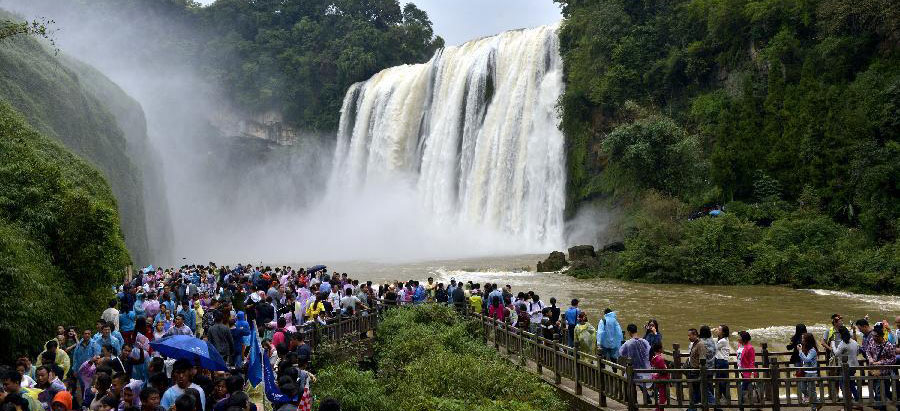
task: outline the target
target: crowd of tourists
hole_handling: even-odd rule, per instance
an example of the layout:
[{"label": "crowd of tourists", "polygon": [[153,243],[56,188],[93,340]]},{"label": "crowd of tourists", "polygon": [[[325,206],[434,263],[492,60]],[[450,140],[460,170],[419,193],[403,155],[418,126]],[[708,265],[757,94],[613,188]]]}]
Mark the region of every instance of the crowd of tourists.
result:
[{"label": "crowd of tourists", "polygon": [[[641,327],[629,323],[623,330],[615,311],[607,308],[595,328],[575,298],[565,311],[551,297],[548,305],[533,291],[513,293],[512,287],[452,280],[446,285],[433,279],[377,284],[350,279],[346,273],[330,273],[323,265],[307,269],[245,265],[219,267],[213,264],[167,269],[146,268],[115,290],[116,294],[91,330],[58,325],[55,337],[48,340],[34,361],[24,355],[13,364],[0,366],[2,411],[26,411],[88,409],[95,411],[255,411],[263,395],[247,381],[252,341],[260,340],[259,349],[268,355],[283,402],[270,404],[277,411],[309,410],[316,379],[309,366],[313,352],[302,331],[347,317],[371,315],[375,305],[392,306],[438,303],[489,316],[515,330],[527,331],[609,361],[629,360],[638,373],[645,402],[664,405],[668,398],[666,384],[651,381],[669,379],[660,324],[651,318]],[[818,341],[801,323],[789,344],[791,362],[802,376],[817,376],[820,351],[830,359],[856,366],[862,357],[871,365],[900,364],[900,316],[893,332],[887,320],[870,323],[867,317],[846,326],[841,315],[834,314],[831,326]],[[691,343],[686,362],[680,367],[695,370],[726,370],[733,355],[744,379],[738,384],[739,402],[752,391],[756,354],[749,331],[732,332],[726,324],[711,327],[704,325],[686,330]],[[149,344],[173,335],[189,335],[208,341],[227,363],[228,371],[212,371],[187,360],[166,358]],[[692,389],[692,403],[701,404],[701,395],[707,395],[707,404],[730,404],[731,388]],[[819,403],[813,383],[801,384],[802,399],[815,409]],[[340,404],[333,398],[320,399],[319,410],[340,410]],[[876,400],[891,395],[890,387],[873,386]],[[859,399],[858,387],[851,383],[849,395]]]}]

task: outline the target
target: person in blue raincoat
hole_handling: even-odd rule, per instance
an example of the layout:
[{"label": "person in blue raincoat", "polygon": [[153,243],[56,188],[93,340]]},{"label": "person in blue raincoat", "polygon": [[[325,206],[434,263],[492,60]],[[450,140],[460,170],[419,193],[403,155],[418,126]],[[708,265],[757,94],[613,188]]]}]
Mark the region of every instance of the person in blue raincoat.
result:
[{"label": "person in blue raincoat", "polygon": [[618,351],[621,346],[623,337],[622,329],[617,319],[617,314],[608,308],[604,310],[604,315],[599,322],[597,328],[597,346],[602,349],[603,357],[614,361],[618,359],[619,355]]}]

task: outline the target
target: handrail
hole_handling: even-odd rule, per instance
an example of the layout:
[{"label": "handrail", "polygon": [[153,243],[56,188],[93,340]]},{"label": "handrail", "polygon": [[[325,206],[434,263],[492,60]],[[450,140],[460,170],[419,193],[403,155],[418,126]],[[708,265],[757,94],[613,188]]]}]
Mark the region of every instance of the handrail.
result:
[{"label": "handrail", "polygon": [[[841,366],[785,367],[786,362],[777,359],[791,352],[769,352],[763,343],[758,368],[740,368],[732,361],[727,369],[710,368],[702,358],[700,368],[684,368],[681,360],[689,355],[681,353],[676,343],[670,353],[675,369],[635,369],[627,359],[620,364],[560,343],[473,311],[467,301],[460,305],[452,304],[461,316],[478,322],[484,342],[523,366],[532,363],[529,369],[541,375],[545,369],[553,373],[553,382],[556,386],[573,385],[576,396],[582,396],[584,387],[597,393],[597,403],[604,408],[609,400],[617,401],[632,410],[644,408],[772,408],[811,407],[800,400],[803,389],[815,391],[817,400],[822,405],[839,406],[849,411],[858,406],[878,407],[898,404],[898,395],[888,398],[882,394],[892,387],[894,392],[900,391],[900,383],[896,376],[900,371],[900,365],[882,366],[862,365],[851,367],[844,362]],[[370,310],[360,311],[361,315],[339,318],[336,322],[302,329],[313,348],[323,341],[337,341],[377,330],[379,317],[385,310],[408,305],[388,303],[378,298]],[[859,397],[847,395],[855,385],[858,389]],[[656,396],[652,402],[640,399],[652,393]],[[668,375],[668,378],[644,378],[648,375]],[[727,404],[718,403],[723,397],[731,399]],[[666,404],[658,404],[657,398],[667,399]],[[803,371],[815,371],[816,375],[808,376]],[[750,378],[745,378],[744,373],[751,373]],[[646,394],[640,397],[638,390]]]}]

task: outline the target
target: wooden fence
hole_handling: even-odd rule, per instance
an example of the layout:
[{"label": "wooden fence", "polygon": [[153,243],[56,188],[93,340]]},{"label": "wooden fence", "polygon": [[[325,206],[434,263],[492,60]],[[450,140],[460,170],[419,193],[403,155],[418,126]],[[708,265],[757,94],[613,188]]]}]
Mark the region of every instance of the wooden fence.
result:
[{"label": "wooden fence", "polygon": [[[858,406],[875,407],[898,406],[900,365],[884,366],[869,366],[862,360],[859,367],[829,365],[822,354],[817,368],[797,368],[789,364],[790,352],[769,352],[766,344],[762,344],[755,369],[740,369],[732,358],[727,369],[709,367],[703,359],[700,369],[689,369],[682,366],[689,354],[681,351],[678,344],[673,344],[673,350],[663,352],[673,368],[663,370],[653,369],[635,369],[629,360],[614,362],[523,330],[472,311],[469,304],[457,308],[462,316],[480,323],[483,341],[520,364],[540,374],[547,370],[553,374],[555,384],[560,385],[566,380],[575,387],[575,394],[581,396],[585,387],[597,393],[597,401],[603,408],[612,400],[634,410],[651,408],[666,409],[771,409],[811,407],[811,403],[801,401],[801,390],[815,393],[815,403],[824,406],[837,406],[849,411]],[[357,316],[341,318],[336,322],[300,330],[313,349],[321,343],[364,338],[370,332],[376,332],[380,314],[391,307],[379,301],[374,309]],[[666,401],[661,405],[657,399],[661,391]],[[859,396],[848,395],[855,388]],[[884,396],[889,390],[894,396]]]}]

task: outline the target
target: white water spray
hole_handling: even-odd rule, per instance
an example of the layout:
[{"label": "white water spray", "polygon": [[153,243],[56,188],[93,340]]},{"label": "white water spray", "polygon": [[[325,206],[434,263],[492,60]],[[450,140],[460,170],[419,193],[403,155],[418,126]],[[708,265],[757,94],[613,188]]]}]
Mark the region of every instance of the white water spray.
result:
[{"label": "white water spray", "polygon": [[558,50],[557,25],[502,33],[439,51],[428,63],[398,66],[381,71],[367,81],[353,85],[347,92],[343,105],[330,187],[332,194],[351,195],[375,184],[389,183],[410,185],[419,204],[438,226],[449,227],[469,226],[504,236],[516,251],[541,251],[562,246],[565,175],[564,137],[558,127],[557,101],[563,90],[561,59]]}]

